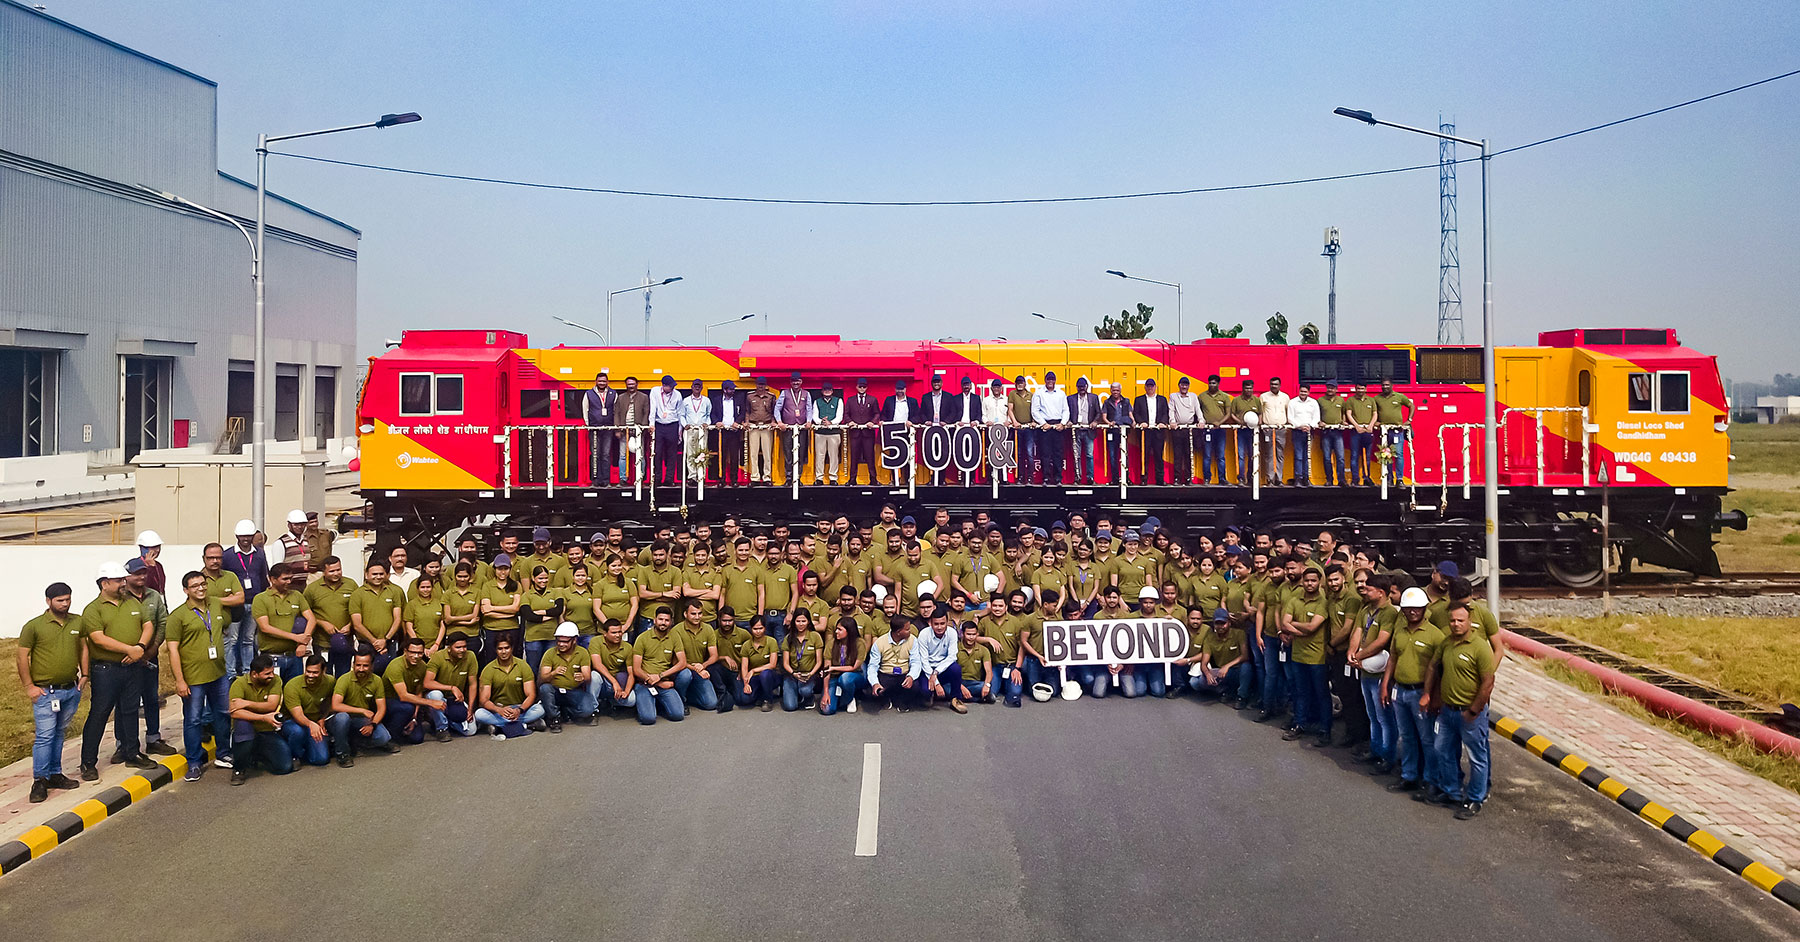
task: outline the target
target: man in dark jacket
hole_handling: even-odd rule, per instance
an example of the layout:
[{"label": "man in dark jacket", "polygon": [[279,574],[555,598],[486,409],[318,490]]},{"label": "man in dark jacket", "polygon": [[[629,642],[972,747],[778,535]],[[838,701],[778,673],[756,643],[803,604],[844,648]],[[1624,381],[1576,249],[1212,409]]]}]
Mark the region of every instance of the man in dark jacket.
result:
[{"label": "man in dark jacket", "polygon": [[1102,405],[1104,422],[1106,426],[1105,447],[1110,482],[1117,483],[1122,480],[1121,454],[1126,437],[1134,422],[1133,405],[1130,399],[1123,396],[1121,383],[1114,381],[1110,387],[1110,393]]},{"label": "man in dark jacket", "polygon": [[607,375],[603,372],[596,375],[594,385],[585,395],[585,419],[589,429],[591,482],[596,485],[605,485],[611,482],[612,466],[617,462],[619,439],[614,429],[617,425],[616,411],[619,395],[617,391],[610,389]]},{"label": "man in dark jacket", "polygon": [[617,455],[620,473],[620,483],[627,483],[634,477],[645,478],[647,469],[644,460],[647,453],[646,440],[651,423],[650,410],[650,398],[648,392],[639,388],[637,376],[627,376],[625,390],[619,395],[615,405],[617,421],[620,426],[635,426],[640,429],[635,435],[638,445],[635,474],[627,475],[627,462],[630,457],[630,451],[626,439],[633,433],[622,431]]},{"label": "man in dark jacket", "polygon": [[1070,424],[1073,431],[1074,447],[1074,466],[1076,483],[1090,485],[1094,484],[1096,435],[1103,419],[1101,398],[1090,391],[1086,376],[1076,379],[1076,392],[1068,397]]},{"label": "man in dark jacket", "polygon": [[[881,421],[884,425],[897,424],[908,426],[904,431],[904,441],[910,443],[912,434],[911,424],[920,421],[921,410],[918,403],[906,395],[906,380],[895,380],[895,393],[885,398],[881,410]],[[893,476],[893,482],[898,485],[904,482],[903,474],[897,471]]]},{"label": "man in dark jacket", "polygon": [[958,420],[955,413],[955,397],[942,389],[942,375],[934,373],[931,379],[931,390],[920,398],[918,402],[919,415],[914,419],[918,422],[937,423],[952,423]]},{"label": "man in dark jacket", "polygon": [[1161,427],[1170,423],[1168,399],[1157,393],[1155,379],[1146,379],[1145,384],[1145,394],[1137,397],[1133,406],[1133,416],[1135,423],[1141,427],[1141,460],[1145,470],[1139,475],[1139,483],[1164,484],[1163,462],[1165,430]]},{"label": "man in dark jacket", "polygon": [[[857,469],[865,464],[869,469],[868,483],[874,486],[877,482],[877,467],[876,453],[879,434],[875,427],[863,428],[853,428],[849,433],[850,450],[848,482],[855,485]],[[844,406],[844,421],[851,426],[871,425],[879,419],[882,405],[868,392],[868,379],[857,379],[855,395],[847,396]]]},{"label": "man in dark jacket", "polygon": [[710,394],[713,422],[717,426],[715,450],[716,460],[715,476],[722,485],[733,485],[741,483],[742,463],[744,456],[744,434],[742,427],[746,411],[745,395],[738,391],[734,381],[727,380],[722,383],[722,388]]}]

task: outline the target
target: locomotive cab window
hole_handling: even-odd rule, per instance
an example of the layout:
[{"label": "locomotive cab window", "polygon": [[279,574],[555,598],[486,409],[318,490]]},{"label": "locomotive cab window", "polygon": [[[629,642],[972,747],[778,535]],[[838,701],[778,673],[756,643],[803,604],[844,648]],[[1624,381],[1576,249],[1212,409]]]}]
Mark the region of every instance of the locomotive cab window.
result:
[{"label": "locomotive cab window", "polygon": [[1627,375],[1627,412],[1637,413],[1654,412],[1652,376],[1648,372],[1632,372]]},{"label": "locomotive cab window", "polygon": [[1658,411],[1667,414],[1687,414],[1690,410],[1690,374],[1684,371],[1657,372]]},{"label": "locomotive cab window", "polygon": [[406,416],[420,416],[431,415],[433,411],[432,404],[432,375],[428,373],[401,373],[399,377],[399,414]]},{"label": "locomotive cab window", "polygon": [[464,410],[464,377],[458,374],[444,375],[440,374],[435,377],[435,413],[439,415],[461,415]]}]

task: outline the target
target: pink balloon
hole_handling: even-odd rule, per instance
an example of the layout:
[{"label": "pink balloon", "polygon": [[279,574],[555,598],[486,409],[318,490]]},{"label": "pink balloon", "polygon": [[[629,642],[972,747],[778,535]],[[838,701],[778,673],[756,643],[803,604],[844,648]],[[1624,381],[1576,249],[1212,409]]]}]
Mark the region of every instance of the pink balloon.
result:
[{"label": "pink balloon", "polygon": [[350,459],[346,466],[349,471],[360,471],[360,457]]}]

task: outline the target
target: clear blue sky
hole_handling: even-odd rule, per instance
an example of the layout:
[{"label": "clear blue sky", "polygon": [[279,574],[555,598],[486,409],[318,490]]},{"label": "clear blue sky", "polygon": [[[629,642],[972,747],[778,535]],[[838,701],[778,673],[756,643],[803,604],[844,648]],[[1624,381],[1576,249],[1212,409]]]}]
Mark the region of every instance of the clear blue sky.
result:
[{"label": "clear blue sky", "polygon": [[[1072,195],[1245,182],[1432,162],[1436,142],[1331,116],[1339,104],[1415,125],[1453,115],[1460,133],[1507,147],[1800,67],[1800,5],[1773,3],[1077,3],[1048,0],[791,2],[766,4],[347,2],[270,3],[47,0],[48,12],[218,81],[221,169],[248,177],[255,133],[302,131],[415,109],[424,123],[303,143],[308,154],[437,170],[602,186],[738,195],[905,199]],[[770,330],[876,337],[1052,336],[1032,309],[1087,324],[1140,300],[1157,306],[1156,338],[1175,338],[1174,292],[1102,275],[1110,267],[1185,284],[1187,337],[1213,319],[1259,336],[1270,312],[1324,324],[1326,285],[1321,230],[1340,227],[1339,334],[1344,341],[1431,340],[1437,315],[1438,189],[1435,171],[1267,191],[1068,206],[886,209],[752,206],[524,191],[276,159],[271,187],[362,228],[361,333],[365,350],[411,326],[513,326],[543,345],[587,339],[551,316],[602,324],[605,291],[637,283],[646,268],[686,280],[656,293],[652,342],[700,342],[702,325],[748,312],[768,312]],[[1579,325],[1671,325],[1742,380],[1800,368],[1800,267],[1794,248],[1800,213],[1800,77],[1719,101],[1494,161],[1494,279],[1501,342],[1531,342],[1537,330]],[[1461,172],[1463,279],[1469,340],[1479,339],[1479,174],[1468,164]],[[641,300],[620,298],[621,339],[642,340]],[[746,333],[737,325],[712,331],[714,343],[738,344]]]}]

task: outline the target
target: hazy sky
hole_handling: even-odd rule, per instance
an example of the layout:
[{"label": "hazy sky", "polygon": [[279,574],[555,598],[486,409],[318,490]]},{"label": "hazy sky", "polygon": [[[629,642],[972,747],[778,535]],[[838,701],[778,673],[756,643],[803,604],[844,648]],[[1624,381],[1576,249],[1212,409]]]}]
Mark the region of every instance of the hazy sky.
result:
[{"label": "hazy sky", "polygon": [[[1034,0],[711,3],[142,2],[47,0],[48,12],[218,81],[221,169],[250,177],[255,133],[310,130],[413,109],[424,123],[299,143],[307,154],[444,171],[619,188],[802,198],[951,199],[1077,195],[1252,182],[1434,162],[1436,141],[1332,116],[1340,104],[1413,125],[1455,117],[1459,133],[1509,147],[1800,67],[1800,4],[1776,3],[1081,3]],[[1072,205],[965,208],[857,208],[764,206],[557,193],[429,180],[281,159],[271,161],[272,188],[362,228],[360,305],[365,350],[409,327],[503,325],[526,331],[540,345],[591,340],[551,316],[603,326],[606,291],[638,283],[646,269],[686,280],[656,293],[651,342],[700,342],[704,324],[767,311],[770,331],[892,338],[1068,336],[1067,329],[1027,317],[1034,310],[1087,324],[1140,300],[1157,306],[1156,338],[1175,339],[1174,292],[1102,275],[1108,267],[1184,284],[1187,339],[1215,319],[1259,338],[1269,313],[1325,324],[1324,227],[1340,227],[1339,338],[1347,342],[1433,339],[1437,302],[1438,182],[1434,171],[1273,190]],[[1800,265],[1794,250],[1800,203],[1800,76],[1721,100],[1493,161],[1495,307],[1501,343],[1531,342],[1538,330],[1570,326],[1671,325],[1742,380],[1800,368]],[[1469,341],[1479,341],[1479,176],[1474,164],[1461,167],[1463,285]],[[620,339],[642,341],[642,299],[624,295],[617,304]],[[741,343],[746,323],[713,330],[713,343]]]}]

